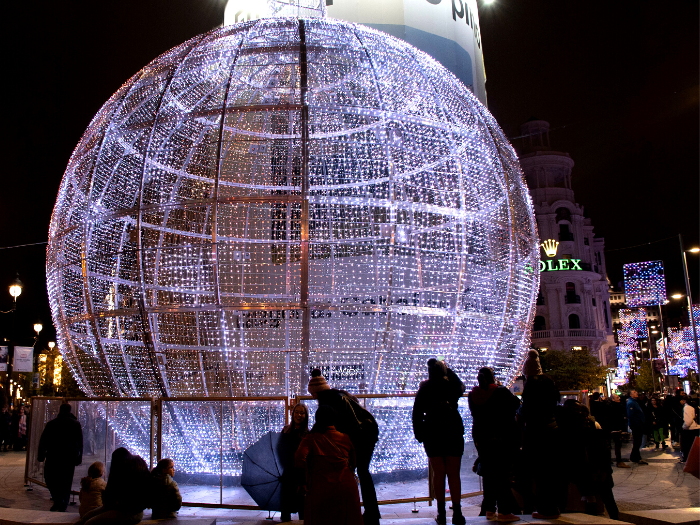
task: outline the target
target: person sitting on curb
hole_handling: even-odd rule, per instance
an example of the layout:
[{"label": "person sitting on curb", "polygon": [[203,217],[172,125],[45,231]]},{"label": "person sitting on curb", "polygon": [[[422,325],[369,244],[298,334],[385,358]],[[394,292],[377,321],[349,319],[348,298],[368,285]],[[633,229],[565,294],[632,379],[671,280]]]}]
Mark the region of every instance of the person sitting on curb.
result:
[{"label": "person sitting on curb", "polygon": [[102,496],[106,486],[106,482],[104,478],[104,464],[101,462],[93,462],[88,469],[87,476],[81,479],[79,498],[80,502],[79,509],[79,515],[82,517],[91,511],[102,506]]}]

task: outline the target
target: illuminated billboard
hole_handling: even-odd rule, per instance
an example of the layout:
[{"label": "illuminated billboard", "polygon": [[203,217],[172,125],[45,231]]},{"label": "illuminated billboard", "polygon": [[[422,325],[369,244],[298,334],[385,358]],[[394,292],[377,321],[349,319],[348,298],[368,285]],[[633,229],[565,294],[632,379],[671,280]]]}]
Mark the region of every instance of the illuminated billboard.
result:
[{"label": "illuminated billboard", "polygon": [[476,0],[306,0],[297,3],[286,0],[229,0],[226,6],[224,24],[227,25],[268,16],[292,16],[307,17],[325,9],[328,18],[362,24],[387,33],[403,40],[432,56],[456,76],[486,106],[485,74],[479,20]]}]

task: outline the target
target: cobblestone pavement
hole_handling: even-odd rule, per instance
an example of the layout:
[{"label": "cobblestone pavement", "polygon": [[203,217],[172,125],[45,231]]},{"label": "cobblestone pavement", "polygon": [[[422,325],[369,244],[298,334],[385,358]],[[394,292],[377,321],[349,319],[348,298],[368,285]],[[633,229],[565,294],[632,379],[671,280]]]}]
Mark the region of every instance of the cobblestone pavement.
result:
[{"label": "cobblestone pavement", "polygon": [[[632,468],[622,469],[613,466],[615,486],[613,490],[619,507],[621,511],[700,507],[700,484],[697,479],[683,472],[683,464],[678,462],[678,453],[670,446],[666,451],[647,448],[642,450],[643,458],[650,463],[645,466],[630,464]],[[29,492],[24,485],[25,452],[0,452],[0,507],[45,510],[51,506],[48,490],[40,486],[35,486]],[[234,523],[244,520],[264,519],[269,516],[267,512],[196,508],[188,506],[179,513],[183,516],[220,516],[219,523]],[[432,518],[435,514],[435,507],[424,502],[416,505],[418,513],[412,513],[413,504],[382,505],[383,524],[389,525],[409,518]],[[406,487],[399,483],[381,486],[381,497],[387,499],[411,497],[405,493]],[[481,496],[463,499],[463,510],[465,515],[471,517],[478,515]],[[623,457],[629,457],[630,445],[623,447]],[[77,505],[69,507],[68,512],[77,513]],[[420,525],[419,519],[413,523]],[[273,517],[279,516],[273,512]]]}]

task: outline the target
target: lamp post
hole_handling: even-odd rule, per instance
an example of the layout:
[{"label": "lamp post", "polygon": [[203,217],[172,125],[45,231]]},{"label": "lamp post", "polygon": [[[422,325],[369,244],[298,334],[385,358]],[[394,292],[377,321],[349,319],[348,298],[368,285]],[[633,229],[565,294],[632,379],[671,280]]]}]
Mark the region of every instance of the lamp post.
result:
[{"label": "lamp post", "polygon": [[[696,372],[700,372],[700,351],[698,345],[697,333],[692,308],[692,298],[688,275],[686,252],[683,248],[683,243],[681,234],[679,234],[679,241],[682,255],[685,281],[686,291],[691,328],[693,336],[694,345],[696,360]],[[700,248],[693,248],[686,251],[694,254],[700,252]]]},{"label": "lamp post", "polygon": [[[36,334],[34,341],[33,350],[33,366],[31,383],[31,387],[36,395],[39,387],[38,371],[39,367],[39,356],[37,352],[37,345],[40,334],[43,328],[42,322],[38,321],[32,326]],[[33,386],[36,384],[36,387]]]},{"label": "lamp post", "polygon": [[[22,294],[23,284],[19,279],[18,273],[17,276],[9,287],[9,294],[13,297],[12,316],[12,333],[11,331],[12,338],[8,346],[7,380],[7,391],[9,394],[10,390],[14,354],[15,336],[15,315],[17,304],[17,298]],[[10,396],[9,402],[12,402],[12,396]]]},{"label": "lamp post", "polygon": [[53,380],[55,361],[54,349],[56,344],[53,340],[48,342],[49,351],[50,355],[49,356],[51,360],[52,365],[50,368],[48,365],[48,357],[47,362],[46,379],[45,384],[50,381],[52,393],[53,392],[54,384]]}]

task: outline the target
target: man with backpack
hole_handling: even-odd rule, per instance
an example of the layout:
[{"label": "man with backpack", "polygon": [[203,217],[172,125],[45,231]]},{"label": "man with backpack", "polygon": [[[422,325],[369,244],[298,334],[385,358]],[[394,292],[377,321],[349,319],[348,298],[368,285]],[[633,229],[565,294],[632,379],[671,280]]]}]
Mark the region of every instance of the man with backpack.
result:
[{"label": "man with backpack", "polygon": [[377,500],[376,492],[369,469],[375,446],[378,440],[379,432],[377,422],[370,412],[363,408],[355,397],[343,390],[331,389],[320,370],[314,369],[311,374],[311,378],[308,385],[308,391],[313,398],[318,400],[319,406],[327,405],[333,408],[337,413],[335,429],[348,435],[355,449],[357,464],[357,474],[360,481],[362,500],[365,509],[363,520],[365,525],[379,525],[380,515]]}]

